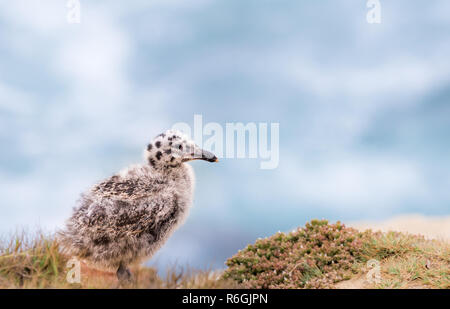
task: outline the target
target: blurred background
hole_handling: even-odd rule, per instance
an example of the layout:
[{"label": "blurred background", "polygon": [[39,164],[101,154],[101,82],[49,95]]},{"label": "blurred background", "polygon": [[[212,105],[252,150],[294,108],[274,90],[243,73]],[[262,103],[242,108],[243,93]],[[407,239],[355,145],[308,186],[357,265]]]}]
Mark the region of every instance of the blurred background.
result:
[{"label": "blurred background", "polygon": [[280,122],[280,159],[278,169],[261,170],[256,159],[223,159],[219,164],[193,163],[197,178],[195,202],[188,220],[148,264],[164,268],[175,263],[201,268],[222,268],[226,258],[257,238],[292,229],[314,218],[347,221],[385,220],[397,215],[413,213],[437,216],[450,215],[450,15],[450,1],[381,1],[381,24],[368,24],[366,1],[220,0],[81,1],[81,24],[68,24],[66,1],[0,0],[0,234],[9,233],[25,227],[53,231],[64,224],[81,193],[102,178],[108,177],[129,164],[141,162],[143,150],[150,139],[178,122],[193,124],[194,114],[201,114],[204,122]]}]

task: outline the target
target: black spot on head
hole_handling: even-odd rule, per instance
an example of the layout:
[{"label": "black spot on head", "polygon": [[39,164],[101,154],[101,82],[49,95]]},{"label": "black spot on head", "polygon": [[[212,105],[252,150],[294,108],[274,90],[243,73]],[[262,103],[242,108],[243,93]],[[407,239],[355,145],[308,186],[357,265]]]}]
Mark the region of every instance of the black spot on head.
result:
[{"label": "black spot on head", "polygon": [[156,154],[156,157],[159,161],[161,159],[162,153],[163,152],[158,151]]},{"label": "black spot on head", "polygon": [[156,164],[155,160],[151,158],[150,157],[149,162],[153,167],[156,165]]},{"label": "black spot on head", "polygon": [[166,154],[171,154],[171,149],[168,149],[164,151]]},{"label": "black spot on head", "polygon": [[172,156],[170,160],[170,162],[173,162],[175,159],[176,158]]},{"label": "black spot on head", "polygon": [[172,142],[169,142],[169,146],[173,145],[172,144]]},{"label": "black spot on head", "polygon": [[160,148],[161,144],[160,140],[159,142],[158,140],[155,144],[156,147],[159,148]]},{"label": "black spot on head", "polygon": [[168,137],[168,140],[171,141],[172,139],[172,137]]},{"label": "black spot on head", "polygon": [[173,135],[172,138],[175,139],[178,137],[175,135]]},{"label": "black spot on head", "polygon": [[152,144],[148,144],[147,150],[150,151],[151,151],[152,147]]},{"label": "black spot on head", "polygon": [[178,146],[179,150],[183,150],[183,146],[181,145]]},{"label": "black spot on head", "polygon": [[165,135],[166,134],[162,133],[157,136],[158,137],[163,137],[164,139]]}]

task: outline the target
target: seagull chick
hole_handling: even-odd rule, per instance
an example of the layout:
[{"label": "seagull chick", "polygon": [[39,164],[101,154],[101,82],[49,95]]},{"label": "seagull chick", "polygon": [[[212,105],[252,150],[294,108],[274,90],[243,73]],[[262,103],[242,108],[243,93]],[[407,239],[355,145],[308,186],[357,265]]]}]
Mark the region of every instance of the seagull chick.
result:
[{"label": "seagull chick", "polygon": [[132,166],[92,187],[89,191],[84,193],[63,230],[59,232],[59,239],[64,252],[71,256],[75,256],[96,267],[115,271],[120,282],[132,279],[128,268],[130,264],[138,263],[151,257],[165,242],[174,231],[185,219],[192,203],[195,180],[193,170],[186,162],[198,159],[210,162],[218,162],[217,156],[207,151],[203,150],[179,131],[169,130],[156,137],[147,147],[145,154],[146,164]]}]

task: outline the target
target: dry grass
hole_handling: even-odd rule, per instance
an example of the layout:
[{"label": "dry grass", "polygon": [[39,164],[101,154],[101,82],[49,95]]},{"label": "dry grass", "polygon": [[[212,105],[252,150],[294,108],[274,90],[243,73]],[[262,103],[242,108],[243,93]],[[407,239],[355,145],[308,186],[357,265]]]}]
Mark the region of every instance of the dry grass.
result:
[{"label": "dry grass", "polygon": [[64,274],[64,267],[66,260],[59,253],[58,247],[57,243],[40,232],[37,237],[31,238],[24,233],[13,237],[8,241],[2,241],[0,245],[0,287],[5,288],[44,288],[56,286],[64,286],[64,282],[60,279]]},{"label": "dry grass", "polygon": [[373,239],[370,248],[367,253],[380,260],[381,272],[381,282],[373,287],[382,288],[439,288],[446,289],[450,288],[450,246],[448,242],[435,240],[427,240],[420,236],[393,232],[379,233]]},{"label": "dry grass", "polygon": [[27,233],[22,233],[0,243],[0,288],[104,288],[154,288],[238,288],[237,283],[222,279],[218,271],[202,271],[185,268],[179,270],[175,267],[169,270],[166,278],[161,278],[155,269],[141,266],[132,268],[134,278],[132,283],[125,285],[119,284],[114,273],[96,270],[81,263],[81,284],[71,284],[66,281],[67,270],[66,265],[69,259],[60,253],[58,242],[51,237],[40,233],[35,238],[29,237]]},{"label": "dry grass", "polygon": [[[178,288],[363,288],[450,288],[450,244],[444,241],[428,240],[420,236],[394,232],[360,232],[339,223],[329,224],[325,221],[314,220],[305,227],[288,234],[280,233],[266,239],[262,239],[242,250],[227,261],[229,267],[224,273],[211,270],[202,271],[172,267],[164,278],[159,276],[154,268],[138,266],[132,268],[134,281],[127,285],[119,285],[115,274],[93,269],[81,264],[81,284],[69,284],[66,279],[68,258],[61,254],[57,242],[50,236],[37,232],[33,238],[30,233],[22,233],[0,241],[0,288]],[[380,261],[381,281],[376,284],[367,283],[365,276],[369,270],[366,264],[371,258]]]}]

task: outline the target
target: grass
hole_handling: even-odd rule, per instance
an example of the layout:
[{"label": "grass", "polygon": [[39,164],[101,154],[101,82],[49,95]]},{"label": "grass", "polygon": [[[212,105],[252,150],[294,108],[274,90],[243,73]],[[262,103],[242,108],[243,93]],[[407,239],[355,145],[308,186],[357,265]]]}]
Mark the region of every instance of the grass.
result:
[{"label": "grass", "polygon": [[66,266],[69,258],[61,254],[56,240],[51,236],[39,233],[34,238],[22,233],[0,243],[0,288],[139,288],[214,288],[237,288],[238,284],[230,280],[222,279],[219,272],[208,270],[204,271],[173,267],[169,269],[165,278],[161,278],[154,268],[139,266],[131,268],[135,280],[131,284],[119,285],[114,273],[92,269],[83,264],[81,266],[81,284],[67,282],[66,277],[69,270]]},{"label": "grass", "polygon": [[[360,232],[340,223],[330,224],[326,221],[313,220],[304,227],[289,233],[278,233],[268,238],[257,240],[227,260],[227,269],[223,272],[208,270],[204,271],[173,267],[163,279],[154,268],[139,266],[133,268],[134,281],[126,286],[118,284],[115,274],[93,269],[83,264],[81,270],[81,284],[69,284],[66,279],[68,258],[60,253],[58,243],[51,235],[22,233],[0,241],[0,288],[332,288],[339,287],[368,288],[450,288],[450,245],[445,241],[427,240],[420,236],[391,232],[385,233],[368,231]],[[370,271],[367,262],[373,259],[378,260],[380,267],[380,282],[367,284],[365,275]]]},{"label": "grass", "polygon": [[[385,233],[369,231],[359,232],[340,223],[330,224],[325,220],[313,220],[304,227],[289,233],[278,233],[268,238],[258,240],[227,260],[228,269],[224,272],[224,278],[232,279],[248,288],[332,288],[341,287],[340,283],[348,281],[347,287],[356,288],[450,288],[450,245],[446,242],[434,240],[427,240],[420,236],[391,232]],[[371,259],[379,262],[380,278],[379,282],[367,282],[365,276],[371,269],[368,264]]]},{"label": "grass", "polygon": [[450,288],[450,245],[446,242],[434,240],[426,240],[422,237],[418,236],[391,232],[383,234],[378,234],[373,240],[369,247],[368,254],[372,254],[382,261],[381,265],[381,282],[375,287],[384,288],[439,288],[446,289]]}]

